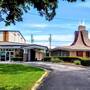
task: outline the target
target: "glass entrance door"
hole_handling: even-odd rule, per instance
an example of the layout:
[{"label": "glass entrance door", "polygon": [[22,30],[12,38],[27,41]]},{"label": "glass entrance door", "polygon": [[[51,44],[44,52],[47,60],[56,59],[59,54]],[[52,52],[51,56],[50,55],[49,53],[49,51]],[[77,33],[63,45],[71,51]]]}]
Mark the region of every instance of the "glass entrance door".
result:
[{"label": "glass entrance door", "polygon": [[15,53],[14,55],[15,50],[13,49],[0,49],[0,61],[11,61],[11,58],[14,57]]},{"label": "glass entrance door", "polygon": [[4,61],[9,61],[10,59],[10,52],[6,52],[6,60]]},{"label": "glass entrance door", "polygon": [[14,55],[14,52],[12,51],[7,51],[6,54],[6,60],[4,61],[11,61],[11,59]]},{"label": "glass entrance door", "polygon": [[5,61],[5,51],[0,51],[0,61]]}]

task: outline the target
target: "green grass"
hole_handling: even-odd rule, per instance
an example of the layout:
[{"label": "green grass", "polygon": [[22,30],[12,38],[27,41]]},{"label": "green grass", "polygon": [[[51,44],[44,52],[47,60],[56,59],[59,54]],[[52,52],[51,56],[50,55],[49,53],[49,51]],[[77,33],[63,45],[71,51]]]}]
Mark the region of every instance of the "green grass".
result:
[{"label": "green grass", "polygon": [[24,65],[12,64],[0,64],[0,90],[32,90],[30,88],[34,85],[37,80],[41,77],[44,72],[45,71],[39,68],[28,66]]}]

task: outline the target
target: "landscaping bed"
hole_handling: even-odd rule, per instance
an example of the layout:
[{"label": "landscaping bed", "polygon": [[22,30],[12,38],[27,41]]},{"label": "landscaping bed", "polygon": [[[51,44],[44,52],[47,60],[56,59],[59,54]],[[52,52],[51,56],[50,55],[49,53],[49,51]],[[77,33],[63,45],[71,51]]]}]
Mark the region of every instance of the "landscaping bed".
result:
[{"label": "landscaping bed", "polygon": [[44,58],[44,61],[57,63],[66,62],[73,63],[77,65],[90,66],[90,58],[84,58],[78,57],[64,56],[54,56],[48,57],[48,56]]},{"label": "landscaping bed", "polygon": [[32,87],[35,83],[42,75],[44,72],[44,70],[42,69],[30,66],[23,65],[13,64],[0,64],[0,90],[31,90]]}]

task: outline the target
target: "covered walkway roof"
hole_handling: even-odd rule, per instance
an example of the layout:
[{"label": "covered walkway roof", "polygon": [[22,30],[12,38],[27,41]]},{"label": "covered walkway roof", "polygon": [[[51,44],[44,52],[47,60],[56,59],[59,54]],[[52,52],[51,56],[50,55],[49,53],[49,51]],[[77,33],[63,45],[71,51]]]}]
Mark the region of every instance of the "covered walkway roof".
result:
[{"label": "covered walkway roof", "polygon": [[26,44],[14,42],[4,42],[0,41],[0,48],[19,48],[32,49],[41,49],[48,50],[48,47],[40,45],[34,44],[30,44],[24,43]]}]

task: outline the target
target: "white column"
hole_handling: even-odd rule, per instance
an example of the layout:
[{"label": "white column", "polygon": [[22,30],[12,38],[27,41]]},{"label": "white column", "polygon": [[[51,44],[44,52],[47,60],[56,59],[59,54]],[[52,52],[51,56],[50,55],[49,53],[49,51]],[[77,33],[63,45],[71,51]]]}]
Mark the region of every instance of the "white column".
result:
[{"label": "white column", "polygon": [[23,51],[23,61],[27,61],[27,49],[23,49],[24,53]]},{"label": "white column", "polygon": [[31,52],[29,48],[28,53],[28,61],[31,61]]}]

